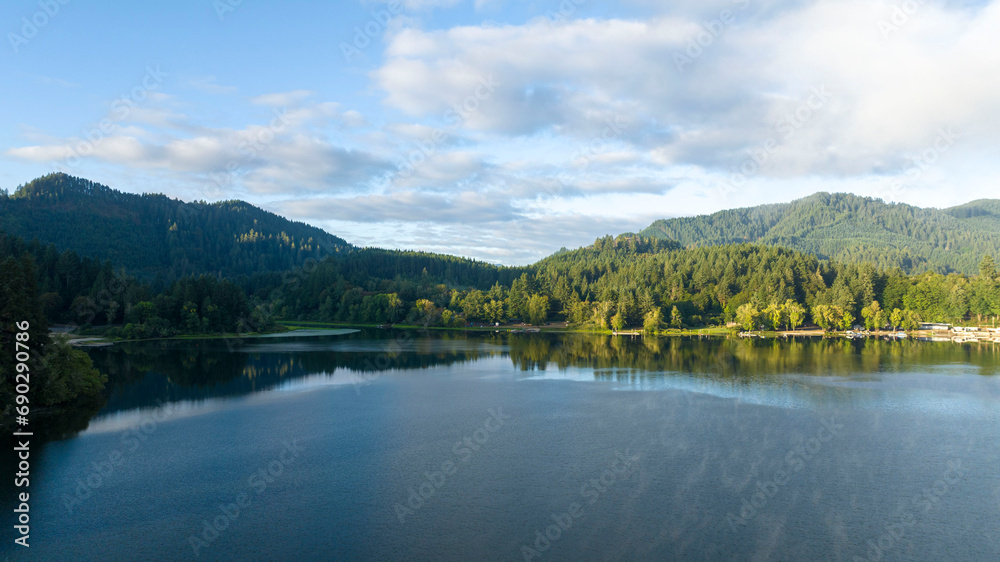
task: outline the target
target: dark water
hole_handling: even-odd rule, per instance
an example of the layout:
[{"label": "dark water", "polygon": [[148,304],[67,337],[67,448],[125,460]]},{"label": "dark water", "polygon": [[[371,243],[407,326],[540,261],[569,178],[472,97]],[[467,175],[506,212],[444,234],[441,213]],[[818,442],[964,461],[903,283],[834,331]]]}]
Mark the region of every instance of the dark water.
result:
[{"label": "dark water", "polygon": [[[17,560],[797,560],[1000,560],[1000,347],[906,342],[684,340],[533,334],[432,334],[368,331],[348,335],[305,339],[147,343],[92,350],[95,363],[110,376],[110,399],[92,420],[49,421],[49,442],[33,442],[30,550],[12,548],[12,532],[3,554]],[[4,509],[13,510],[11,488],[6,488]]]}]

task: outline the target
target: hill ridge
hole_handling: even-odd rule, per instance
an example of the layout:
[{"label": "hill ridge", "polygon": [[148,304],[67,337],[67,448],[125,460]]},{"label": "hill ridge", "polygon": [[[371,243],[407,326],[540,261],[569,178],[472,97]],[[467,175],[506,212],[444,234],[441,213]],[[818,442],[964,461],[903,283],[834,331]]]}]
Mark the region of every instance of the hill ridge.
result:
[{"label": "hill ridge", "polygon": [[723,210],[712,214],[658,220],[639,233],[644,236],[673,239],[688,248],[737,243],[753,243],[786,247],[813,254],[821,258],[852,263],[870,263],[887,268],[898,267],[911,274],[925,271],[975,273],[983,256],[1000,253],[1000,200],[982,199],[943,209],[917,207],[904,203],[887,203],[880,199],[847,193],[820,192],[789,202]]},{"label": "hill ridge", "polygon": [[166,272],[166,278],[176,278],[193,273],[214,273],[225,276],[246,275],[262,271],[283,271],[320,257],[352,248],[345,240],[305,223],[291,220],[238,199],[210,203],[203,201],[186,202],[157,193],[134,194],[120,191],[93,181],[55,172],[19,186],[11,195],[0,194],[0,231],[29,240],[35,239],[85,256],[103,260],[108,259],[140,276],[149,276]]}]

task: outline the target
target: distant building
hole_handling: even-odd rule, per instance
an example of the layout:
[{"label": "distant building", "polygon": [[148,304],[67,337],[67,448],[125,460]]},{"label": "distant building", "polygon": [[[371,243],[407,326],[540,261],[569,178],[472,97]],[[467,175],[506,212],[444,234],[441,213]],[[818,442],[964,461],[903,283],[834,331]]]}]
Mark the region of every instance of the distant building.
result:
[{"label": "distant building", "polygon": [[920,326],[921,331],[922,330],[947,331],[952,330],[952,325],[943,323],[922,323]]}]

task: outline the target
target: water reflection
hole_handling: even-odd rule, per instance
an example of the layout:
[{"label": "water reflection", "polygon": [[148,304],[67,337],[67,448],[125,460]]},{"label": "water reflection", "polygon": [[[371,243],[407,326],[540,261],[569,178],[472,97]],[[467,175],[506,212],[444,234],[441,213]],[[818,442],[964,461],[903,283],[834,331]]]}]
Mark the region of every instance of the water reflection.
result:
[{"label": "water reflection", "polygon": [[245,340],[237,344],[220,340],[176,341],[128,343],[90,351],[96,366],[109,377],[107,405],[100,411],[101,415],[129,409],[151,407],[161,402],[238,396],[277,388],[294,380],[319,374],[352,382],[369,380],[372,374],[392,370],[420,369],[473,361],[486,356],[495,356],[505,350],[494,338],[467,338],[457,334],[418,337],[412,332],[369,331],[330,337]]},{"label": "water reflection", "polygon": [[650,373],[701,373],[752,380],[779,374],[850,375],[904,371],[918,365],[927,367],[959,364],[978,367],[980,374],[995,375],[1000,367],[1000,346],[991,343],[961,346],[914,341],[854,340],[813,338],[756,340],[713,338],[629,338],[575,334],[559,338],[511,337],[509,343],[511,360],[522,370],[575,367],[586,367],[594,369],[632,369]]},{"label": "water reflection", "polygon": [[991,376],[1000,371],[1000,346],[993,344],[960,345],[910,341],[815,339],[783,340],[752,340],[717,338],[635,338],[580,334],[536,334],[425,332],[367,330],[329,337],[246,340],[237,345],[219,340],[132,343],[91,350],[96,366],[109,375],[109,398],[100,415],[131,409],[153,407],[162,402],[238,396],[278,388],[288,388],[291,383],[310,376],[310,384],[364,384],[387,372],[466,364],[496,358],[508,359],[524,378],[556,378],[619,382],[636,389],[670,387],[736,397],[757,386],[792,388],[803,384],[847,387],[880,382],[885,374],[910,372],[949,374],[958,365],[963,372]]}]

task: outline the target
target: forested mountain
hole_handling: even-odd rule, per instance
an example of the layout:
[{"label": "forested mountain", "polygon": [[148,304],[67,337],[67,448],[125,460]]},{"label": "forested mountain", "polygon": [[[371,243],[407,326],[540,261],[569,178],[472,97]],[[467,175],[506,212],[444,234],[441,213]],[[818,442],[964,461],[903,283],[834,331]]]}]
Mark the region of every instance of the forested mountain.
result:
[{"label": "forested mountain", "polygon": [[975,273],[983,256],[1000,254],[1000,200],[981,200],[948,209],[921,208],[903,204],[887,204],[880,200],[842,193],[819,193],[788,203],[727,210],[709,215],[658,220],[640,233],[645,236],[673,239],[688,248],[749,242],[791,248],[843,263],[870,263],[883,268],[898,267],[908,273],[921,273],[925,271]]},{"label": "forested mountain", "polygon": [[301,265],[311,258],[318,258],[351,248],[344,240],[301,222],[294,222],[241,201],[186,203],[157,194],[138,195],[121,192],[87,180],[56,172],[21,186],[12,194],[0,193],[0,230],[28,241],[33,239],[101,261],[109,260],[117,267],[124,267],[132,274],[151,279],[160,273],[166,281],[193,274],[213,274],[227,276],[248,275],[260,271],[283,271]]}]

